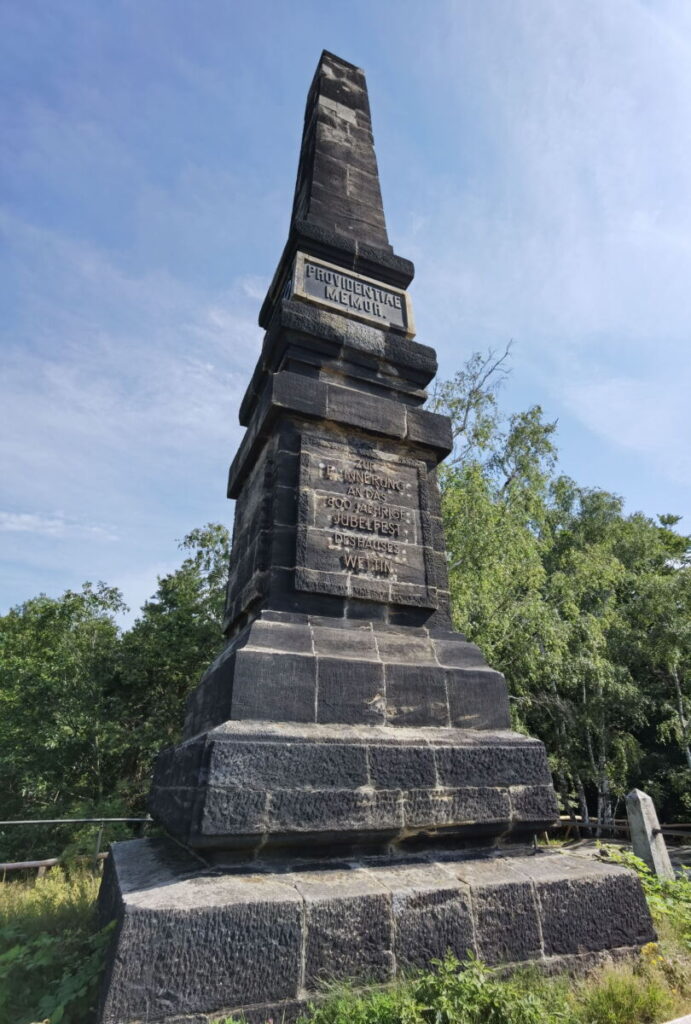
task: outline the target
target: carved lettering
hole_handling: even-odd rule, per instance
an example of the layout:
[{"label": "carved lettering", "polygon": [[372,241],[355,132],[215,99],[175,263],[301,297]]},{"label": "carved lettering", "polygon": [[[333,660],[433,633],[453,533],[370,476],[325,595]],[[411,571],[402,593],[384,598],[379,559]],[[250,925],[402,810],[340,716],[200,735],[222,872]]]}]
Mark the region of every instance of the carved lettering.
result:
[{"label": "carved lettering", "polygon": [[344,273],[304,260],[304,296],[325,300],[349,311],[359,312],[402,328],[407,328],[406,311],[402,296],[386,288],[375,286]]},{"label": "carved lettering", "polygon": [[356,572],[361,571],[389,575],[392,570],[391,562],[385,559],[374,558],[344,554],[342,557],[342,564],[346,570]]},{"label": "carved lettering", "polygon": [[[432,607],[428,579],[428,532],[422,513],[421,488],[427,468],[417,461],[362,443],[318,436],[304,442],[300,477],[301,499],[299,507],[297,559],[298,588],[341,595],[361,593],[368,577],[372,582],[374,600]],[[353,286],[352,295],[369,302],[366,283],[362,283],[362,293]],[[325,275],[331,271],[321,267]]]}]

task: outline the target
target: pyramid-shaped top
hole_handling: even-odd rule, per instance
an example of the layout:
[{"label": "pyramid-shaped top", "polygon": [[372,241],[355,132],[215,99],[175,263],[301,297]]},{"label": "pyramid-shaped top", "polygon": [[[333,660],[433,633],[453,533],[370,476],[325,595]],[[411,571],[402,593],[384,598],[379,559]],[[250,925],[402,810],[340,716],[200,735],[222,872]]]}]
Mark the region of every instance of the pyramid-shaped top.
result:
[{"label": "pyramid-shaped top", "polygon": [[364,71],[324,50],[308,95],[292,218],[292,223],[304,221],[338,235],[390,252],[383,209],[372,131],[367,89]]},{"label": "pyramid-shaped top", "polygon": [[288,240],[259,317],[260,324],[266,328],[281,297],[298,251],[400,288],[406,288],[414,276],[413,263],[396,255],[388,240],[374,146],[366,81],[362,70],[324,50],[308,93],[298,171]]}]

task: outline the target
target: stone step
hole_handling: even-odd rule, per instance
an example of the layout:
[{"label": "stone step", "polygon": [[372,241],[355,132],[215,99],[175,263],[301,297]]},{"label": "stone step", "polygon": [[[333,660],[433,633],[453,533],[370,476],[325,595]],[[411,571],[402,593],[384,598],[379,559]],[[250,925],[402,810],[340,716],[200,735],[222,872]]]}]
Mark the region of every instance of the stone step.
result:
[{"label": "stone step", "polygon": [[620,957],[656,938],[637,876],[623,868],[548,851],[479,858],[456,852],[426,856],[363,858],[315,869],[261,870],[260,864],[232,872],[211,871],[172,841],[147,839],[113,844],[100,900],[105,919],[118,919],[101,1005],[102,1024],[195,1022],[246,1011],[248,1020],[294,1020],[305,1003],[329,982],[347,980],[355,984],[387,983],[406,970],[428,967],[430,960],[451,950],[462,960],[470,950],[489,964],[531,962],[550,970],[598,963],[601,956]]},{"label": "stone step", "polygon": [[544,746],[538,741],[510,731],[230,721],[158,756],[150,802],[151,814],[170,832],[195,849],[230,850],[290,846],[379,846],[423,836],[449,836],[482,839],[532,834],[551,825],[558,813]]}]

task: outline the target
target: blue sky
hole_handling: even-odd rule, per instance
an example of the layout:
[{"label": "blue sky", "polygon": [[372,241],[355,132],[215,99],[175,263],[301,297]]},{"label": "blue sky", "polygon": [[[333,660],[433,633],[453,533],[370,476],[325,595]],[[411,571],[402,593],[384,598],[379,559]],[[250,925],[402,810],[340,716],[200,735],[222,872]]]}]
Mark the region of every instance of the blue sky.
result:
[{"label": "blue sky", "polygon": [[582,483],[622,493],[629,511],[677,512],[691,531],[691,5],[669,0],[348,0],[252,0],[5,0],[0,10],[0,127],[4,141],[0,177],[0,473],[0,608],[100,578],[120,587],[134,610],[155,590],[156,577],[180,564],[176,540],[210,519],[232,523],[232,506],[225,498],[226,469],[241,436],[236,410],[259,352],[257,313],[287,234],[306,92],[323,47],[366,69],[389,235],[397,252],[416,262],[413,297],[419,340],[438,349],[441,376],[450,376],[474,350],[515,342],[512,377],[503,396],[509,411],[538,403],[558,422],[562,469]]}]

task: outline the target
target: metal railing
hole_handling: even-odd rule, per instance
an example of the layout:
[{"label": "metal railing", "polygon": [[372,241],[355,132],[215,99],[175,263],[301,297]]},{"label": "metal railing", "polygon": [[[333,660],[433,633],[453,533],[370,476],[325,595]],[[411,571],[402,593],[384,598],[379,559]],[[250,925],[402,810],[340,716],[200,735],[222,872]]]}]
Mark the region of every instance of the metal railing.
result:
[{"label": "metal railing", "polygon": [[[95,867],[109,855],[100,851],[103,836],[104,826],[111,823],[128,823],[137,825],[136,834],[142,836],[147,824],[152,824],[153,818],[148,817],[105,817],[83,818],[39,819],[10,820],[0,821],[0,829],[9,826],[46,825],[81,824],[93,824],[99,826],[93,855],[90,859]],[[16,862],[0,862],[0,869],[3,879],[7,872],[36,869],[40,878],[48,868],[59,865],[62,861],[58,856],[39,860],[31,860]]]}]

